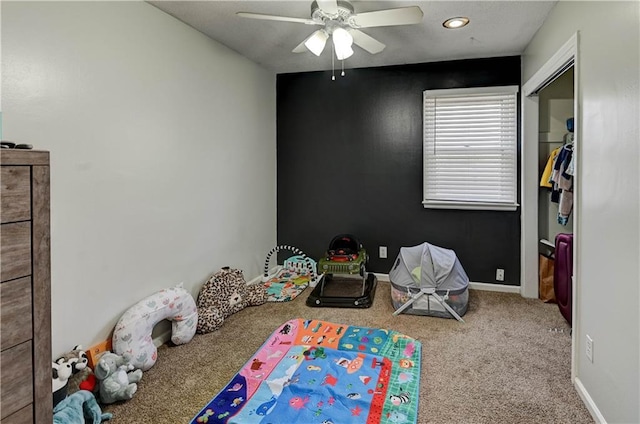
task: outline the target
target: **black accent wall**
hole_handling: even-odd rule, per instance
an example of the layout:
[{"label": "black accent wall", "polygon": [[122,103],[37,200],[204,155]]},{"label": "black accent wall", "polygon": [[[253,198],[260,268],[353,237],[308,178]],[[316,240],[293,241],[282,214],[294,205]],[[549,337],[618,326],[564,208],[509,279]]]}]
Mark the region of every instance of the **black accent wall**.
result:
[{"label": "black accent wall", "polygon": [[[331,71],[277,75],[277,243],[295,245],[316,260],[321,256],[334,236],[340,233],[356,234],[370,255],[369,271],[388,273],[401,247],[417,245],[425,241],[455,250],[471,281],[494,283],[496,267],[505,269],[505,284],[518,285],[520,270],[520,212],[451,210],[425,209],[422,204],[422,91],[428,89],[454,88],[521,84],[520,56],[346,70],[346,76],[331,80]],[[388,259],[378,259],[379,245],[388,246]]]}]

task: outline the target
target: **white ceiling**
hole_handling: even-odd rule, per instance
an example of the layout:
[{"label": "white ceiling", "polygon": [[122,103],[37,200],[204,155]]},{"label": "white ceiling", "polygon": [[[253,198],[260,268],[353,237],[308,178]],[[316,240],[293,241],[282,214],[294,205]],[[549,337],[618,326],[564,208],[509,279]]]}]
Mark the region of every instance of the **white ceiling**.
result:
[{"label": "white ceiling", "polygon": [[[361,30],[388,46],[380,53],[373,55],[354,45],[354,55],[344,62],[345,68],[355,68],[513,55],[520,55],[557,1],[400,1],[396,0],[374,1],[352,0],[355,13],[418,5],[425,14],[421,24],[370,28]],[[295,54],[290,51],[319,27],[296,23],[249,19],[236,16],[236,12],[241,11],[304,18],[309,18],[311,0],[269,1],[182,1],[148,1],[153,5],[264,67],[278,73],[290,73],[331,69],[331,49],[326,47],[320,58],[309,52]],[[465,16],[470,18],[469,26],[456,30],[445,29],[442,24],[445,20],[455,16]],[[336,69],[341,65],[336,60]]]}]

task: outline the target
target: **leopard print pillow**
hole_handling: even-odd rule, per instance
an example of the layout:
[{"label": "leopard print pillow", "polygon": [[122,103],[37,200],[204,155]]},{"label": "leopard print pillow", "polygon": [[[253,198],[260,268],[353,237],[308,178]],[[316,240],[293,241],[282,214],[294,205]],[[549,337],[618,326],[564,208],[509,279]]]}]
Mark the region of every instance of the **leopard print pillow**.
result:
[{"label": "leopard print pillow", "polygon": [[267,296],[264,286],[260,284],[254,285],[247,285],[241,270],[225,267],[211,276],[201,289],[197,299],[198,319],[197,332],[201,334],[210,332],[220,328],[225,318],[249,306],[257,306],[266,302]]}]

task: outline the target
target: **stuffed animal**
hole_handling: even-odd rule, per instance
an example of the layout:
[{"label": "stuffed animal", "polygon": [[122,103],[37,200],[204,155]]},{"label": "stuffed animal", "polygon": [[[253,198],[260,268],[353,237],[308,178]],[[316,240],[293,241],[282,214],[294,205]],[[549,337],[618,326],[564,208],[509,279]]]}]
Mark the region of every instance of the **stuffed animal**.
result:
[{"label": "stuffed animal", "polygon": [[133,366],[130,362],[131,356],[128,352],[121,356],[111,352],[106,352],[100,356],[94,371],[95,375],[99,382],[99,396],[101,403],[108,404],[121,400],[126,400],[131,399],[137,390],[137,383],[142,379],[142,371],[138,369],[133,371]]},{"label": "stuffed animal", "polygon": [[112,419],[112,413],[102,413],[102,412],[93,394],[88,391],[80,390],[69,396],[53,408],[53,424],[76,424],[81,423],[100,424],[102,421]]},{"label": "stuffed animal", "polygon": [[72,373],[68,380],[67,395],[69,395],[81,389],[93,392],[96,387],[96,380],[91,369],[88,365],[88,358],[86,352],[83,350],[81,345],[76,345],[71,351],[67,352],[55,361],[63,360],[70,363],[72,367]]},{"label": "stuffed animal", "polygon": [[225,267],[213,275],[203,286],[198,296],[197,306],[198,312],[197,332],[201,334],[210,332],[220,328],[225,318],[249,306],[256,306],[265,303],[267,298],[265,287],[261,284],[248,285],[245,281],[241,270]]},{"label": "stuffed animal", "polygon": [[68,380],[72,374],[72,363],[62,358],[60,358],[53,362],[52,363],[52,381],[53,403],[54,406],[67,397],[68,384]]}]

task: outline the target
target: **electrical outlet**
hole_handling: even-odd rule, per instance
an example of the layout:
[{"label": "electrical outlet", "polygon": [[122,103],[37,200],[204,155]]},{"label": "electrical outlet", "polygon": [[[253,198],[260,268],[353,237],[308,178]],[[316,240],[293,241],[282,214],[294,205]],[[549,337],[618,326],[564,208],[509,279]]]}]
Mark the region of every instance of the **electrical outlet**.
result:
[{"label": "electrical outlet", "polygon": [[504,273],[504,269],[502,269],[498,268],[497,270],[496,268],[496,280],[499,281],[504,281],[505,274]]},{"label": "electrical outlet", "polygon": [[588,335],[586,335],[586,356],[588,360],[592,363],[593,363],[593,339]]},{"label": "electrical outlet", "polygon": [[112,349],[112,343],[110,339],[98,343],[90,348],[86,351],[88,358],[90,368],[94,368],[97,363],[99,355],[103,353]]},{"label": "electrical outlet", "polygon": [[387,247],[385,246],[379,246],[379,258],[384,259],[382,258],[387,258]]}]

